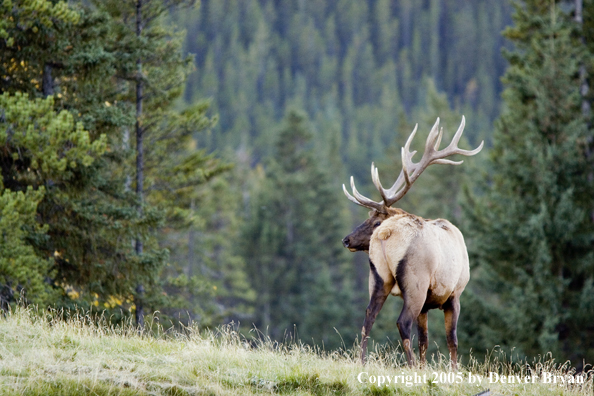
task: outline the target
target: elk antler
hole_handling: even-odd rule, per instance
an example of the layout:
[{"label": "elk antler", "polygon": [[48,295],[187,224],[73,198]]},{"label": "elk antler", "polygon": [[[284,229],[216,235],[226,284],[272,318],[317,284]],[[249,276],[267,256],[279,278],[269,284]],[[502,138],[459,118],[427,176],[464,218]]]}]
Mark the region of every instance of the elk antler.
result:
[{"label": "elk antler", "polygon": [[424,154],[418,163],[413,163],[412,158],[417,151],[410,152],[410,145],[417,131],[418,123],[414,128],[405,145],[401,150],[402,162],[402,171],[393,186],[389,190],[384,189],[379,179],[378,170],[372,162],[371,169],[372,181],[381,194],[383,202],[376,202],[360,194],[355,187],[353,177],[350,178],[353,195],[350,195],[343,183],[343,190],[348,199],[357,204],[377,211],[382,213],[386,213],[388,208],[403,197],[420,175],[429,165],[436,164],[441,164],[460,165],[464,161],[452,161],[444,158],[456,154],[467,156],[471,156],[475,155],[481,151],[484,144],[484,140],[475,150],[463,150],[457,147],[465,126],[465,119],[462,115],[462,121],[450,144],[444,150],[439,150],[439,146],[443,132],[443,128],[439,129],[439,117],[432,128],[426,141]]}]

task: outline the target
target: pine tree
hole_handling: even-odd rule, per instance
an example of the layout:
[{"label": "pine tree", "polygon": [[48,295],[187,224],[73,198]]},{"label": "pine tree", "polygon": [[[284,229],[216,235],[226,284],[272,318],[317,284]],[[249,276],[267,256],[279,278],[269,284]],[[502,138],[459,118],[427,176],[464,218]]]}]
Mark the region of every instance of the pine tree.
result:
[{"label": "pine tree", "polygon": [[56,67],[62,68],[66,57],[70,55],[65,32],[80,21],[80,14],[62,1],[57,2],[24,0],[4,1],[0,7],[2,18],[0,25],[0,43],[1,57],[0,70],[1,80],[0,90],[13,92],[17,91],[48,96],[54,93],[53,80]]},{"label": "pine tree", "polygon": [[[54,105],[52,97],[32,101],[19,92],[14,95],[5,93],[0,96],[0,107],[2,114],[0,122],[0,146],[4,154],[0,158],[1,177],[0,182],[0,280],[3,310],[15,297],[15,292],[22,292],[28,302],[47,304],[51,302],[50,296],[56,297],[44,278],[53,274],[53,281],[59,286],[64,279],[57,278],[61,270],[51,261],[69,260],[57,249],[51,256],[38,248],[47,244],[48,232],[52,231],[47,224],[37,224],[38,208],[45,195],[56,194],[56,190],[63,192],[69,191],[64,187],[74,180],[80,169],[89,168],[95,160],[105,152],[106,146],[105,136],[93,141],[89,137],[89,133],[83,129],[82,123],[75,123],[71,114],[64,110],[57,114],[53,109]],[[40,211],[42,216],[48,212]]]},{"label": "pine tree", "polygon": [[[193,7],[194,0],[179,0],[171,2],[159,0],[138,0],[134,2],[107,1],[95,2],[96,7],[110,16],[111,44],[113,52],[120,61],[117,65],[117,76],[123,88],[116,99],[134,107],[135,163],[133,169],[127,168],[129,177],[134,176],[138,215],[143,217],[145,212],[156,209],[162,213],[167,228],[162,229],[162,237],[158,238],[153,229],[135,236],[135,252],[140,263],[158,274],[165,263],[168,230],[187,229],[195,219],[191,204],[197,204],[202,193],[199,187],[215,176],[230,168],[212,155],[196,148],[195,137],[201,131],[209,129],[216,124],[217,118],[208,116],[209,105],[206,101],[198,102],[182,111],[174,109],[174,103],[181,95],[191,67],[189,57],[183,55],[181,35],[165,25],[165,19],[173,8]],[[152,291],[152,297],[144,295],[147,282],[156,287],[150,278],[137,284],[135,291],[135,314],[138,325],[143,326],[144,308],[145,304],[159,305],[165,303]]]},{"label": "pine tree", "polygon": [[[88,306],[93,301],[98,304],[113,296],[128,294],[128,282],[146,274],[136,267],[137,262],[128,259],[129,245],[122,236],[128,232],[133,233],[156,222],[149,216],[141,221],[132,213],[134,199],[123,191],[123,182],[113,170],[113,165],[122,160],[116,129],[129,121],[124,108],[113,102],[113,93],[117,90],[110,78],[114,70],[114,57],[105,48],[106,19],[102,15],[70,7],[65,2],[31,1],[3,2],[0,60],[3,92],[24,93],[32,97],[48,97],[47,101],[28,105],[23,96],[14,96],[21,107],[28,109],[32,130],[20,124],[19,131],[28,144],[38,141],[35,147],[9,147],[1,157],[5,165],[3,175],[4,187],[14,192],[44,187],[44,193],[36,208],[36,220],[47,233],[43,237],[26,239],[40,260],[51,260],[49,271],[40,267],[38,276],[48,279],[62,301],[58,305],[68,305],[75,302],[71,297],[78,296],[76,303]],[[35,135],[37,126],[42,127],[54,109],[60,109],[59,118],[76,126],[77,133],[88,130],[78,143],[109,145],[82,166],[76,166],[76,162],[61,165],[49,175],[43,168],[24,177],[20,173],[42,166],[38,155],[61,158],[75,142],[73,134],[47,141]],[[14,153],[13,149],[25,156],[17,161],[11,158]]]},{"label": "pine tree", "polygon": [[238,167],[224,176],[217,178],[200,190],[201,197],[191,205],[191,213],[186,215],[191,223],[188,230],[182,228],[167,233],[166,241],[171,251],[170,264],[165,270],[164,274],[167,280],[164,289],[171,299],[166,303],[158,305],[162,314],[166,314],[173,325],[177,319],[185,323],[189,314],[189,320],[204,326],[212,326],[222,323],[242,324],[249,328],[253,314],[255,292],[247,276],[245,261],[238,246],[243,218],[242,213],[244,201],[240,188],[245,181],[240,178],[245,175]]},{"label": "pine tree", "polygon": [[0,187],[0,288],[0,310],[8,311],[9,303],[22,296],[29,302],[35,303],[46,304],[51,301],[50,288],[45,284],[43,275],[51,273],[51,261],[37,256],[32,246],[27,242],[27,238],[33,236],[41,237],[45,236],[46,227],[40,227],[35,221],[37,206],[43,195],[43,189],[35,191],[30,187],[25,193],[21,191],[15,192]]},{"label": "pine tree", "polygon": [[[23,92],[32,97],[49,97],[43,108],[68,111],[75,124],[86,130],[89,144],[102,143],[107,147],[84,166],[62,168],[65,173],[48,175],[38,171],[26,177],[19,176],[32,160],[25,158],[15,169],[12,149],[23,152],[24,148],[10,146],[0,157],[6,165],[3,173],[4,197],[22,216],[15,220],[30,228],[30,209],[35,205],[41,237],[14,236],[14,240],[26,241],[44,265],[38,265],[37,279],[50,279],[55,292],[52,298],[28,296],[30,301],[54,302],[59,297],[59,305],[107,308],[125,312],[134,308],[131,300],[136,286],[142,284],[148,288],[147,301],[160,309],[169,302],[162,298],[160,273],[168,257],[166,231],[159,241],[154,231],[166,223],[169,230],[183,228],[197,222],[191,202],[199,203],[208,190],[200,190],[201,185],[229,167],[195,146],[196,133],[211,127],[217,118],[207,115],[209,105],[203,101],[180,111],[172,111],[172,103],[180,96],[189,68],[189,59],[182,57],[180,36],[163,27],[163,19],[168,14],[163,2],[146,2],[148,23],[142,37],[137,36],[134,27],[125,25],[136,10],[125,2],[97,2],[96,7],[70,6],[64,2],[19,0],[1,3],[2,23],[0,27],[0,57],[1,91],[6,92]],[[130,143],[135,120],[137,58],[146,59],[140,81],[147,84],[142,99],[149,114],[142,117],[147,134],[143,136],[146,147],[144,166],[146,201],[139,212],[139,198],[132,191],[132,165],[135,156]],[[40,152],[49,155],[54,151],[60,153],[76,143],[63,139],[54,141]],[[147,247],[142,255],[135,254],[131,244],[135,238],[145,242]],[[24,207],[17,192],[31,198],[31,205]],[[29,185],[36,189],[43,186],[44,193],[28,192]],[[10,283],[15,287],[24,281],[20,278]]]},{"label": "pine tree", "polygon": [[[527,1],[525,6],[516,6],[514,25],[505,31],[505,36],[515,44],[515,51],[507,53],[510,65],[504,79],[506,87],[504,92],[505,110],[497,122],[491,159],[493,174],[489,184],[483,186],[483,194],[474,197],[469,206],[476,205],[470,214],[472,232],[468,233],[472,256],[479,264],[480,282],[483,292],[479,294],[484,306],[492,313],[487,326],[474,325],[475,336],[481,333],[492,343],[513,346],[529,356],[551,352],[560,359],[571,359],[574,364],[594,359],[593,332],[586,324],[592,308],[594,226],[590,218],[594,193],[591,179],[592,159],[588,154],[588,142],[592,135],[581,109],[579,66],[588,59],[580,42],[576,26],[556,2]],[[500,304],[492,303],[491,293],[499,294]]]},{"label": "pine tree", "polygon": [[244,255],[253,286],[257,291],[255,324],[263,331],[268,331],[276,339],[282,338],[284,331],[292,332],[293,324],[297,326],[298,337],[305,342],[323,343],[328,347],[340,346],[340,341],[333,328],[335,327],[344,334],[354,334],[354,323],[348,310],[341,310],[339,304],[352,301],[348,276],[353,272],[343,267],[345,250],[341,246],[341,228],[340,191],[332,185],[329,175],[321,169],[311,151],[311,135],[306,126],[306,119],[300,112],[290,112],[287,116],[285,126],[278,135],[275,156],[269,161],[265,173],[261,167],[259,185],[252,199],[251,210],[243,236]]}]

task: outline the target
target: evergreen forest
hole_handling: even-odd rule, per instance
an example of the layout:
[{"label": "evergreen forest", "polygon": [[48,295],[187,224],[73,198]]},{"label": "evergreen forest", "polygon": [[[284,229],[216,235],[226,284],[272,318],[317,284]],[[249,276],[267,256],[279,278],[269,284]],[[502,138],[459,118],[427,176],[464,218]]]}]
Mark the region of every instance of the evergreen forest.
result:
[{"label": "evergreen forest", "polygon": [[[393,184],[401,169],[401,148],[418,123],[413,149],[422,154],[426,137],[438,116],[448,143],[465,116],[467,126],[459,147],[470,150],[485,141],[484,151],[458,166],[431,166],[396,206],[424,218],[447,218],[463,232],[470,257],[471,279],[462,296],[458,333],[460,358],[480,357],[498,347],[517,360],[549,354],[582,370],[594,362],[594,135],[591,80],[594,73],[594,0],[456,1],[426,0],[3,0],[0,11],[0,310],[9,311],[19,304],[58,308],[66,316],[81,311],[108,318],[114,324],[131,320],[142,329],[198,326],[205,329],[230,324],[245,334],[281,341],[296,340],[329,351],[350,346],[358,339],[369,298],[367,252],[350,253],[340,241],[368,216],[368,210],[351,203],[341,191],[352,175],[361,193],[378,200],[369,169],[373,161],[384,184]],[[390,296],[371,332],[372,344],[396,348],[400,341],[396,323],[403,300]],[[436,309],[429,313],[429,354],[447,353],[443,313]]]}]

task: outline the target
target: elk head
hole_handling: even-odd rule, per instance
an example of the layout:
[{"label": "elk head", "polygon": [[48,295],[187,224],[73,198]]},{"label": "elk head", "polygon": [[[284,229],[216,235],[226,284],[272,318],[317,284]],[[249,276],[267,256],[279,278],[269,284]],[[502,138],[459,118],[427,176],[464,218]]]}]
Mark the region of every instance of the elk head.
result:
[{"label": "elk head", "polygon": [[464,161],[452,161],[445,158],[455,154],[467,156],[473,156],[482,150],[484,142],[477,148],[473,150],[464,150],[457,147],[465,126],[465,119],[462,115],[462,121],[450,144],[441,151],[439,147],[443,133],[443,128],[439,128],[439,117],[430,132],[425,145],[425,151],[419,163],[413,163],[412,158],[417,151],[410,151],[410,146],[418,128],[418,123],[415,127],[401,151],[402,161],[402,169],[397,179],[390,189],[385,189],[380,182],[377,168],[372,162],[371,167],[372,181],[382,196],[382,201],[374,201],[360,194],[355,186],[353,177],[351,176],[350,183],[353,194],[351,196],[343,183],[343,190],[348,199],[359,205],[370,209],[369,218],[343,239],[343,245],[351,251],[368,251],[370,238],[373,232],[384,220],[397,214],[405,213],[401,210],[390,207],[403,197],[422,173],[429,165],[436,164],[461,165]]},{"label": "elk head", "polygon": [[390,208],[386,208],[386,212],[382,212],[375,210],[369,211],[369,218],[358,226],[348,235],[342,240],[344,246],[352,252],[359,251],[369,252],[369,245],[371,236],[376,228],[380,226],[384,220],[402,211],[398,209]]}]

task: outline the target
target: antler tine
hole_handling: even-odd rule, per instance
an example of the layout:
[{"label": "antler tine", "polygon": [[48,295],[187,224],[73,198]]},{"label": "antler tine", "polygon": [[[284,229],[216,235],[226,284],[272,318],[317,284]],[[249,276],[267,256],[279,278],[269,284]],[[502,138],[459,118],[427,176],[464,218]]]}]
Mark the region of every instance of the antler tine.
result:
[{"label": "antler tine", "polygon": [[443,152],[446,155],[440,155],[440,157],[448,156],[453,154],[470,155],[474,155],[481,151],[483,146],[484,141],[480,143],[482,144],[476,149],[472,150],[465,150],[458,148],[458,144],[461,137],[463,133],[465,126],[465,118],[466,117],[462,116],[461,124],[460,125],[452,140],[448,146],[443,150],[439,153]]},{"label": "antler tine", "polygon": [[437,138],[437,140],[434,146],[434,150],[438,151],[439,149],[439,145],[440,145],[443,134],[443,128],[440,128],[440,130],[439,134]]},{"label": "antler tine", "polygon": [[[456,154],[467,156],[472,156],[478,154],[482,149],[484,145],[484,141],[482,141],[480,145],[476,149],[472,150],[464,150],[459,148],[458,144],[464,130],[465,124],[465,118],[463,115],[460,125],[450,144],[443,150],[439,152],[439,158],[444,158],[451,155]],[[450,164],[454,161],[445,160],[446,162],[441,161],[436,163],[441,163]],[[459,161],[460,165],[463,161]]]},{"label": "antler tine", "polygon": [[461,124],[460,124],[458,129],[455,134],[450,144],[447,148],[450,148],[457,147],[459,141],[462,135],[463,131],[465,127],[465,118],[466,117],[462,116]]},{"label": "antler tine", "polygon": [[453,165],[460,165],[464,162],[462,160],[460,161],[455,161],[444,159],[436,159],[431,162],[431,164]]},{"label": "antler tine", "polygon": [[411,156],[407,155],[404,148],[401,149],[402,167],[402,174],[404,175],[404,179],[405,183],[404,189],[408,190],[412,184],[409,175],[408,170],[409,164],[414,165],[411,160]]},{"label": "antler tine", "polygon": [[[414,164],[411,159],[415,152],[412,153],[407,151],[403,146],[401,150],[402,170],[397,181],[394,186],[395,188],[398,184],[399,191],[394,191],[385,201],[385,205],[389,207],[402,198],[410,188],[414,182],[417,177],[411,178],[411,175],[416,174],[417,166],[419,164]],[[409,168],[411,169],[409,174]]]},{"label": "antler tine", "polygon": [[440,120],[439,116],[432,128],[426,141],[425,150],[423,157],[424,157],[429,153],[435,151],[435,146],[438,140],[441,140],[439,124]]},{"label": "antler tine", "polygon": [[354,197],[349,194],[346,188],[343,183],[343,190],[348,199],[357,204],[368,208],[373,209],[379,212],[383,213],[387,212],[383,202],[376,202],[366,197],[359,193],[355,186],[354,182],[354,178],[355,177],[351,176],[350,181]]},{"label": "antler tine", "polygon": [[380,193],[384,202],[387,198],[386,195],[386,191],[383,187],[379,178],[378,168],[374,166],[376,165],[372,162],[371,167],[371,174],[373,183]]},{"label": "antler tine", "polygon": [[410,153],[410,146],[415,135],[417,131],[418,127],[418,123],[416,123],[414,128],[411,134],[407,140],[404,147],[408,153],[409,151]]},{"label": "antler tine", "polygon": [[[472,156],[478,154],[482,149],[484,145],[484,141],[481,141],[481,144],[476,149],[472,150],[461,150],[459,151],[463,151],[459,153],[466,156]],[[463,152],[465,153],[462,153]]]},{"label": "antler tine", "polygon": [[[397,179],[390,189],[386,190],[381,187],[381,183],[379,183],[380,188],[377,183],[376,186],[380,192],[384,201],[384,202],[388,202],[387,199],[395,194],[402,186],[405,181],[405,176],[402,170]],[[403,149],[408,153],[408,156],[409,162],[417,152],[417,150],[410,152],[410,146],[418,129],[418,124],[416,124],[411,134],[407,140]],[[376,175],[378,182],[379,182],[379,177],[380,176]],[[414,165],[411,161],[410,165]],[[404,154],[402,158],[404,161]],[[377,175],[377,167],[376,169],[376,173]]]},{"label": "antler tine", "polygon": [[343,191],[347,198],[351,201],[359,205],[361,204],[350,194],[346,188],[346,187],[343,183],[342,188],[343,186]]}]

